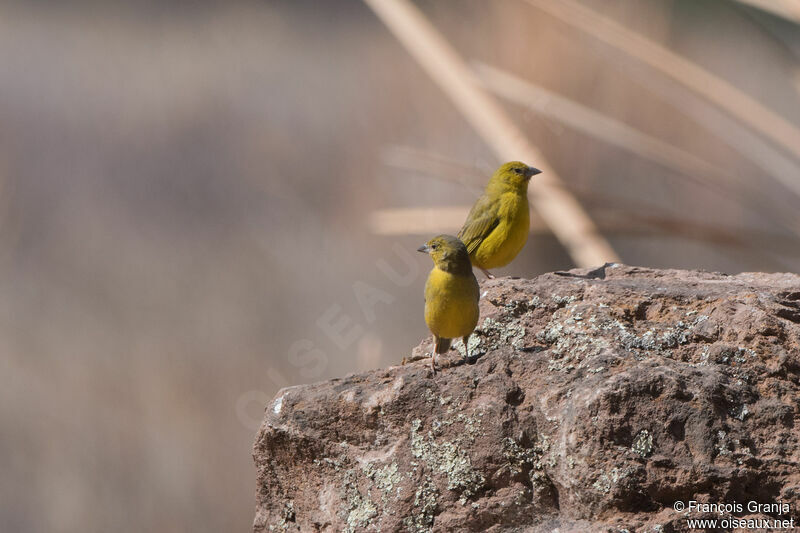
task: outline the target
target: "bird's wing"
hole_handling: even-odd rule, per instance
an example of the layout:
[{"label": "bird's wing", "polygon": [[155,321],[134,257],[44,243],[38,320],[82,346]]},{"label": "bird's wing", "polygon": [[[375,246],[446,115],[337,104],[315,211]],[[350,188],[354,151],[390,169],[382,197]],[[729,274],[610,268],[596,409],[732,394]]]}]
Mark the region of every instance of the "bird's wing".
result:
[{"label": "bird's wing", "polygon": [[482,195],[476,202],[472,208],[463,227],[461,229],[457,237],[464,243],[470,255],[480,244],[494,229],[498,225],[500,220],[497,202],[492,202],[486,195]]}]

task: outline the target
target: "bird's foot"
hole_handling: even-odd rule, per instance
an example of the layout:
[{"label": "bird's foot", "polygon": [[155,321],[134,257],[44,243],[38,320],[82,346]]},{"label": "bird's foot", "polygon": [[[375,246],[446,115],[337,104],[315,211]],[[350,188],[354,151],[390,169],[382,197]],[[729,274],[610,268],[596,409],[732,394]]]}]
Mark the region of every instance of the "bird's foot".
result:
[{"label": "bird's foot", "polygon": [[430,358],[431,360],[429,366],[434,377],[437,373],[435,353],[429,352],[424,352],[405,357],[401,360],[401,365],[405,365],[409,364],[426,359]]},{"label": "bird's foot", "polygon": [[417,354],[402,358],[401,365],[405,365],[431,357],[433,355],[430,353],[424,353],[420,354]]},{"label": "bird's foot", "polygon": [[480,269],[488,279],[495,279],[496,277],[487,270],[482,268],[480,268]]}]

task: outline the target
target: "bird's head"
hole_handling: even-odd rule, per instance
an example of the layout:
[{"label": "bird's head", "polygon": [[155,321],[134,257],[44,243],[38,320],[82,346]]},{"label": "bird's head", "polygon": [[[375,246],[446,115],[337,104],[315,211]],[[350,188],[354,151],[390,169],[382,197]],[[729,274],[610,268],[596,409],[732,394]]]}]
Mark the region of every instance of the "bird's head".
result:
[{"label": "bird's head", "polygon": [[471,273],[471,265],[468,252],[463,242],[456,237],[449,235],[440,235],[431,239],[419,248],[418,251],[429,254],[434,262],[435,266],[442,270],[453,273]]},{"label": "bird's head", "polygon": [[526,190],[529,181],[533,176],[542,172],[542,171],[518,161],[515,161],[506,163],[497,169],[490,181],[490,185],[495,185],[517,189]]}]

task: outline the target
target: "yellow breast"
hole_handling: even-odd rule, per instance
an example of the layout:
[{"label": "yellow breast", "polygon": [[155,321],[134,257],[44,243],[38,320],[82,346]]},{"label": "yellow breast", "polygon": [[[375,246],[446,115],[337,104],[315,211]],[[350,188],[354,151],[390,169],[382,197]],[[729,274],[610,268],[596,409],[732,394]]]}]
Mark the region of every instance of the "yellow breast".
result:
[{"label": "yellow breast", "polygon": [[430,273],[425,288],[425,320],[431,332],[438,337],[447,338],[459,338],[470,334],[477,324],[479,312],[478,306],[479,294],[479,288],[474,275],[455,275],[435,267]]},{"label": "yellow breast", "polygon": [[484,269],[489,269],[501,267],[510,263],[522,249],[527,241],[529,233],[530,219],[527,195],[510,192],[503,194],[500,198],[500,207],[499,211],[500,221],[493,231],[489,234],[471,254],[471,258],[474,265]]}]

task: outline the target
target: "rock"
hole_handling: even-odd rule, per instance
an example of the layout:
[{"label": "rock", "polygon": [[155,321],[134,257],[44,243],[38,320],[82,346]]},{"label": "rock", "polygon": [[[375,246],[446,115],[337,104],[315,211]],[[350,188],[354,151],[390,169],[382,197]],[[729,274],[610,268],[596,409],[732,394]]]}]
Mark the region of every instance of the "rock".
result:
[{"label": "rock", "polygon": [[[746,507],[728,514],[691,512],[690,517],[797,519],[800,502],[800,450],[797,425],[800,402],[800,275],[751,273],[736,275],[607,265],[602,268],[544,275],[532,280],[504,278],[482,282],[481,319],[470,350],[480,356],[476,364],[464,364],[457,350],[440,359],[442,370],[432,377],[427,360],[316,384],[282,389],[268,409],[253,450],[257,471],[256,531],[489,531],[493,532],[598,531],[688,531],[687,513],[673,510],[675,502],[737,503]],[[790,512],[747,510],[750,500],[764,504],[787,503]]]}]

